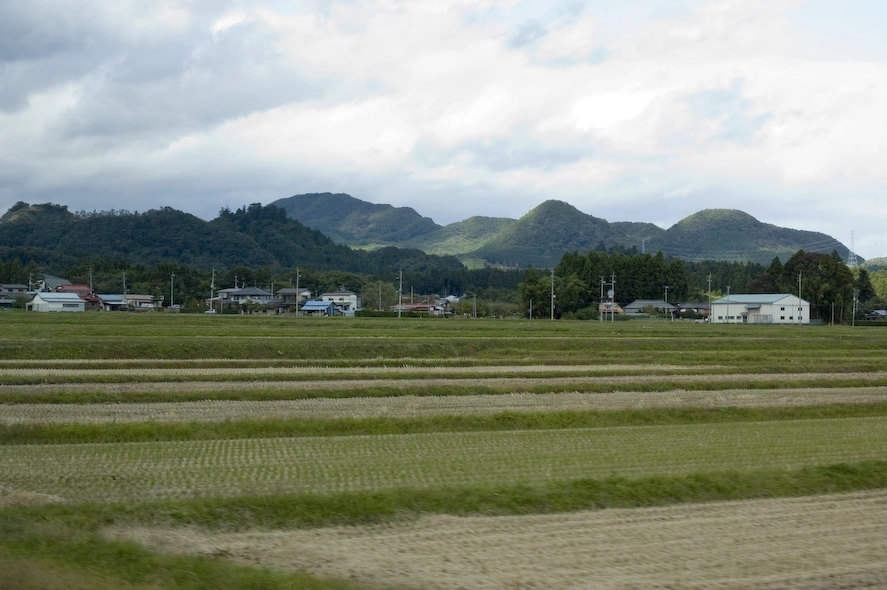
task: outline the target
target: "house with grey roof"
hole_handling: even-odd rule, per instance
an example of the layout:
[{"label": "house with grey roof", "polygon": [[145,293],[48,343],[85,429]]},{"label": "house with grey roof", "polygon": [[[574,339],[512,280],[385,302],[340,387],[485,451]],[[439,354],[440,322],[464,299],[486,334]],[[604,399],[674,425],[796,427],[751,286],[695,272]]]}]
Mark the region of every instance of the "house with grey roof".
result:
[{"label": "house with grey roof", "polygon": [[677,307],[662,300],[650,300],[640,299],[634,301],[623,308],[626,317],[637,316],[644,316],[648,315],[648,311],[651,309],[664,314],[673,314]]}]

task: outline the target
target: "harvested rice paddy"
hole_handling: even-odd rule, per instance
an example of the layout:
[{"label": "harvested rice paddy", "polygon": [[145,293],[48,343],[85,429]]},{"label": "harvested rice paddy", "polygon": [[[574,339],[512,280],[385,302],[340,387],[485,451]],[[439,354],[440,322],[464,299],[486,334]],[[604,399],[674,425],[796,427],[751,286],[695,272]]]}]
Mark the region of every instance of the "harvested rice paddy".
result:
[{"label": "harvested rice paddy", "polygon": [[[846,327],[714,326],[644,322],[625,323],[389,320],[311,321],[288,318],[89,314],[67,317],[10,313],[0,338],[0,434],[0,564],[20,559],[89,568],[127,583],[180,588],[196,567],[206,579],[243,580],[227,587],[408,588],[873,588],[887,585],[887,370],[883,363],[887,329]],[[130,570],[138,559],[165,563],[136,576]],[[88,557],[71,561],[77,543],[93,546]]]}]

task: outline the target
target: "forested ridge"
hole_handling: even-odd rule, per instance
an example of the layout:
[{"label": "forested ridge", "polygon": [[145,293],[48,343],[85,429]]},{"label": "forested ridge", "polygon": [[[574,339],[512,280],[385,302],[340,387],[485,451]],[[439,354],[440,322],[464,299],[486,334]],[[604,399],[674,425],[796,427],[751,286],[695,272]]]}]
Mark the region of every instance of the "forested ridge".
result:
[{"label": "forested ridge", "polygon": [[[0,218],[0,283],[33,283],[46,273],[61,276],[76,283],[93,284],[95,293],[122,293],[125,280],[128,292],[167,296],[174,288],[177,300],[196,312],[212,291],[233,286],[256,286],[271,290],[298,284],[314,293],[345,288],[362,294],[366,309],[386,309],[397,301],[397,290],[402,288],[404,301],[432,294],[470,297],[472,314],[526,317],[532,301],[537,310],[551,308],[552,277],[549,270],[494,267],[468,269],[451,256],[430,256],[419,250],[388,247],[370,251],[351,249],[293,219],[278,207],[255,204],[235,210],[224,209],[210,223],[167,207],[142,213],[122,211],[72,213],[59,204],[30,205],[19,203]],[[624,305],[637,299],[663,299],[668,285],[669,302],[703,302],[731,291],[735,293],[799,293],[813,304],[813,318],[827,319],[836,307],[840,318],[848,318],[855,292],[862,310],[885,305],[887,288],[887,271],[851,270],[838,255],[799,251],[784,262],[775,256],[769,266],[753,262],[691,261],[609,245],[603,239],[596,247],[563,253],[553,272],[556,318],[594,318],[603,284],[615,280],[615,299]]]}]

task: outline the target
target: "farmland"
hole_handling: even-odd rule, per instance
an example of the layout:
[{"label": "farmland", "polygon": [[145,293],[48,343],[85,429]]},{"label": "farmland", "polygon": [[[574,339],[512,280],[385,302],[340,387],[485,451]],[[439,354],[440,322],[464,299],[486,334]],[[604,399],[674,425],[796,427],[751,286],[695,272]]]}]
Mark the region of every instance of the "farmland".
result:
[{"label": "farmland", "polygon": [[85,587],[280,588],[636,587],[877,587],[887,583],[887,371],[884,366],[887,329],[819,326],[723,326],[641,321],[609,323],[487,320],[351,319],[143,314],[46,314],[3,312],[0,351],[0,568],[14,573],[18,588],[39,588],[60,575],[82,579]]}]

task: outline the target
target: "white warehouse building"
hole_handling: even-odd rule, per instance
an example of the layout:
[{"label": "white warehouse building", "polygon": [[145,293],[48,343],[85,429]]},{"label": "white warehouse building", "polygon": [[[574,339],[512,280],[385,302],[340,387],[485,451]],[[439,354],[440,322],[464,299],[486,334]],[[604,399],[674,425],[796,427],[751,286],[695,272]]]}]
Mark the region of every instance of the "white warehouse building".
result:
[{"label": "white warehouse building", "polygon": [[31,311],[44,312],[84,312],[85,308],[85,301],[76,294],[71,293],[41,292],[36,294],[31,302],[27,303],[27,309]]},{"label": "white warehouse building", "polygon": [[731,294],[711,303],[710,322],[717,323],[768,324],[810,324],[810,302],[791,294]]}]

